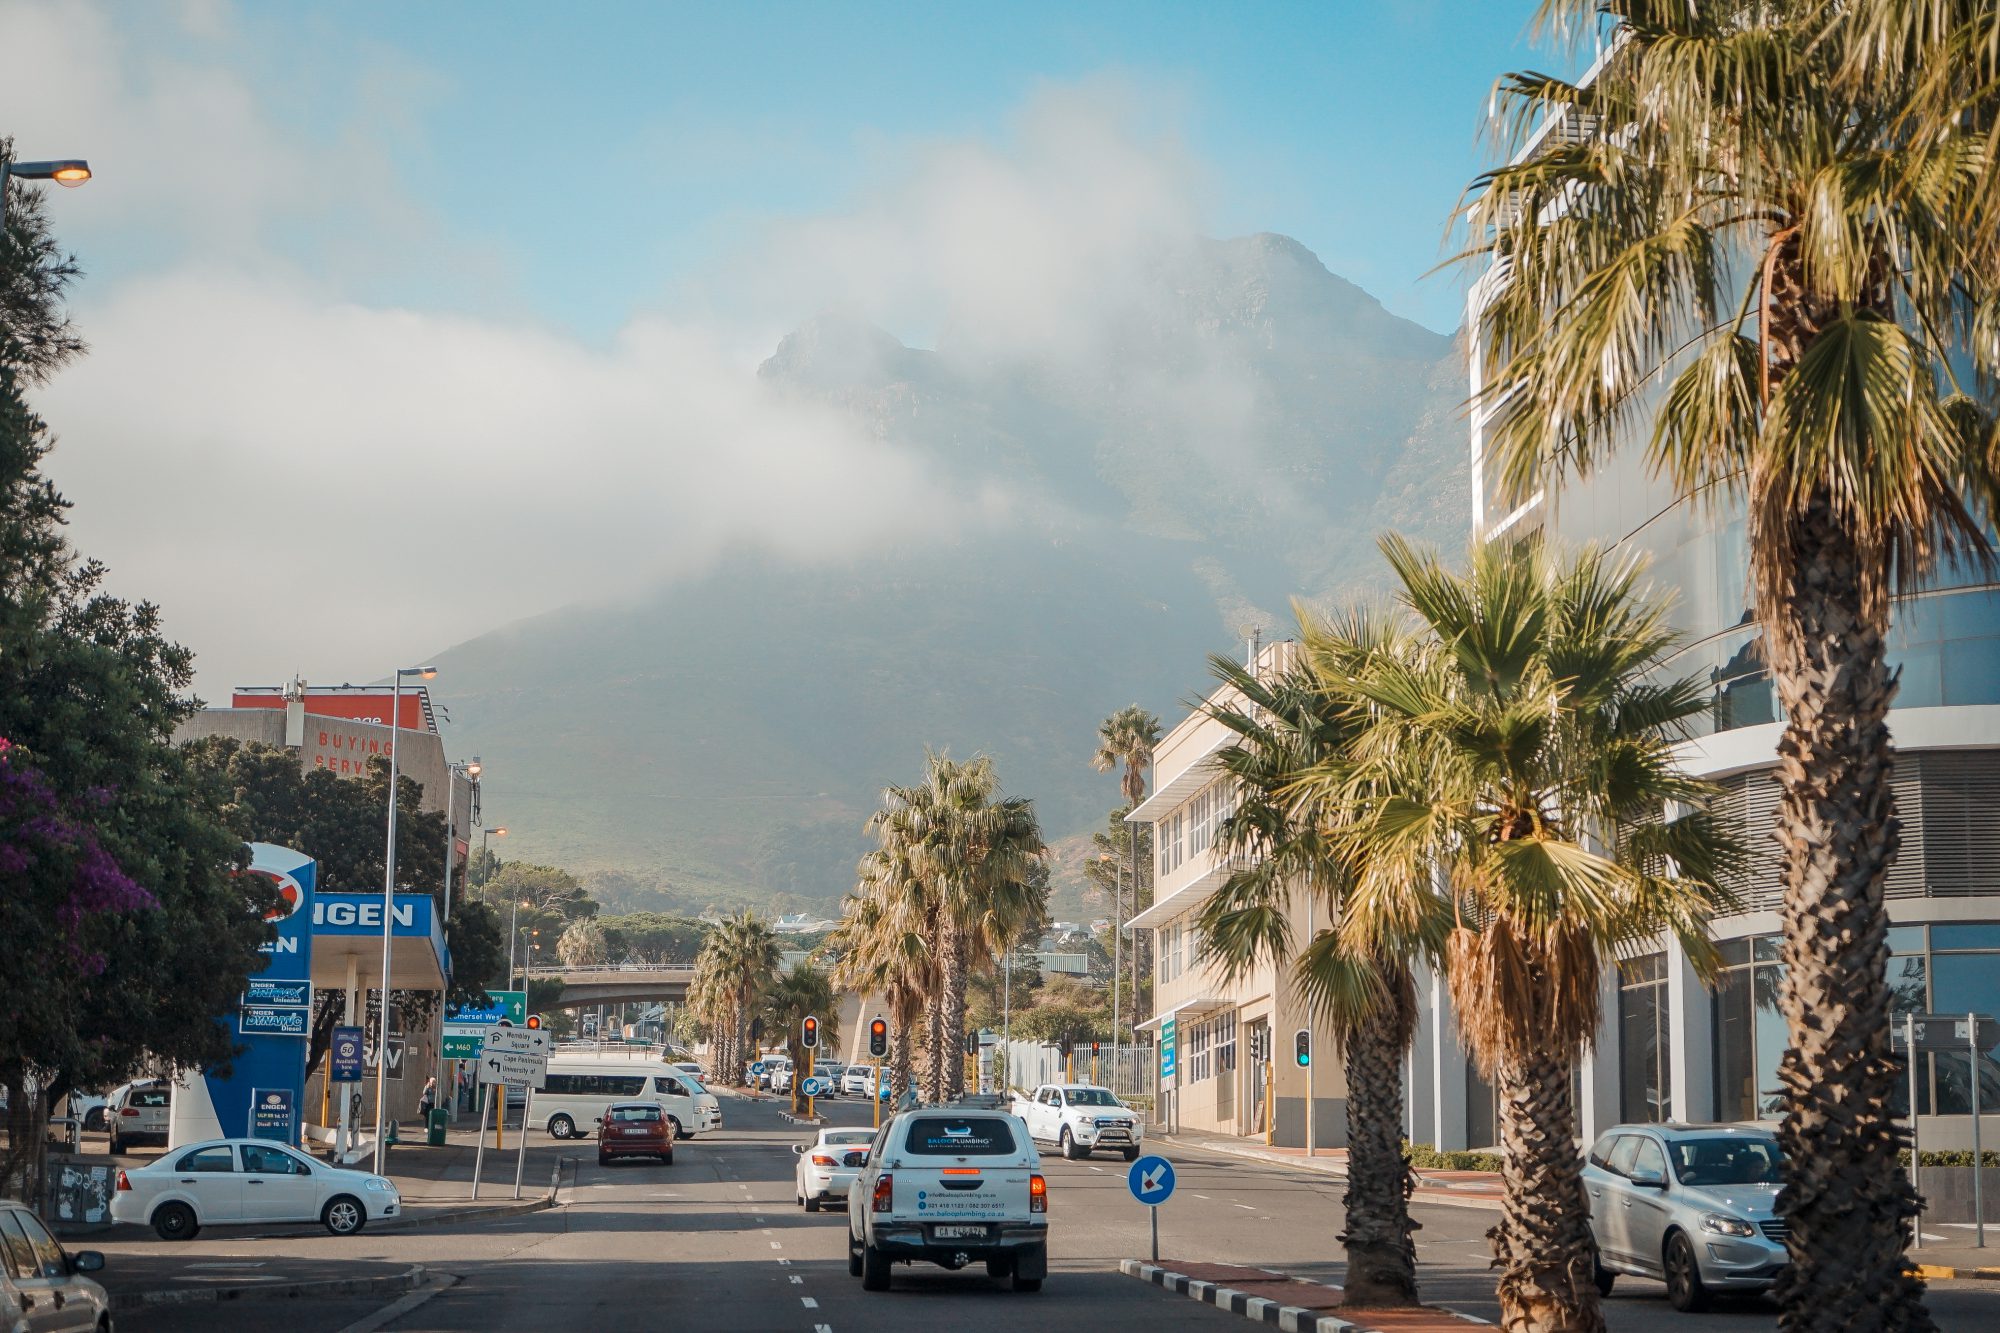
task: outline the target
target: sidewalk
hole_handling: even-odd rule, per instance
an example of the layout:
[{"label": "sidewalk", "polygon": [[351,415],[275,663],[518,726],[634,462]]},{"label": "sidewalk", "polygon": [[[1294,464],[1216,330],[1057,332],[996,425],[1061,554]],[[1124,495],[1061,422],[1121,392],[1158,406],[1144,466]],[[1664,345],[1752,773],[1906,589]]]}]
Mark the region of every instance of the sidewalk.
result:
[{"label": "sidewalk", "polygon": [[[1909,1265],[1927,1280],[1960,1280],[1967,1279],[2000,1281],[2000,1245],[1978,1248],[1970,1244],[1941,1244],[1929,1242],[1908,1252]],[[2000,1225],[1988,1223],[1988,1232],[2000,1243]]]},{"label": "sidewalk", "polygon": [[1119,1265],[1124,1273],[1261,1324],[1275,1325],[1284,1333],[1464,1333],[1485,1321],[1433,1306],[1377,1311],[1350,1310],[1342,1308],[1342,1288],[1300,1279],[1274,1271],[1241,1266],[1162,1259],[1157,1265],[1129,1258]]},{"label": "sidewalk", "polygon": [[[1200,1134],[1150,1135],[1147,1142],[1250,1159],[1346,1179],[1346,1149],[1321,1148],[1308,1158],[1303,1148],[1268,1147],[1258,1140]],[[1411,1202],[1466,1208],[1497,1210],[1501,1206],[1502,1190],[1500,1175],[1491,1172],[1412,1169],[1417,1182]]]}]

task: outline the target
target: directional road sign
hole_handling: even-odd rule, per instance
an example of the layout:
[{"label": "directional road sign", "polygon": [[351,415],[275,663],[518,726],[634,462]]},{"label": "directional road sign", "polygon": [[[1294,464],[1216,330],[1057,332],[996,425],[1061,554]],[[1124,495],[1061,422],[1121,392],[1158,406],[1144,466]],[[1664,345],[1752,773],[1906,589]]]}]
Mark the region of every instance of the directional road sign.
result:
[{"label": "directional road sign", "polygon": [[550,1035],[547,1030],[518,1027],[496,1027],[485,1036],[484,1048],[487,1053],[499,1052],[535,1056],[545,1061],[550,1053]]},{"label": "directional road sign", "polygon": [[767,1067],[764,1061],[759,1060],[751,1063],[750,1067],[750,1071],[753,1076],[760,1076],[766,1072]]},{"label": "directional road sign", "polygon": [[[1892,1020],[1891,1036],[1894,1047],[1899,1050],[1906,1045],[1907,1028],[1913,1026],[1917,1050],[1965,1053],[1973,1037],[1972,1024],[1974,1016],[1969,1014],[1920,1014],[1914,1016],[1913,1024],[1900,1017]],[[1979,1048],[1989,1050],[2000,1043],[2000,1025],[1991,1016],[1977,1015]]]},{"label": "directional road sign", "polygon": [[1175,1190],[1175,1174],[1172,1164],[1164,1158],[1156,1155],[1145,1155],[1136,1160],[1128,1170],[1128,1187],[1135,1198],[1142,1204],[1155,1207],[1166,1201]]},{"label": "directional road sign", "polygon": [[816,1076],[804,1079],[799,1086],[800,1093],[809,1098],[815,1098],[826,1094],[831,1086],[830,1080]]},{"label": "directional road sign", "polygon": [[550,1043],[549,1032],[541,1029],[496,1027],[486,1037],[480,1057],[480,1081],[487,1084],[503,1083],[510,1086],[541,1088],[545,1086]]}]

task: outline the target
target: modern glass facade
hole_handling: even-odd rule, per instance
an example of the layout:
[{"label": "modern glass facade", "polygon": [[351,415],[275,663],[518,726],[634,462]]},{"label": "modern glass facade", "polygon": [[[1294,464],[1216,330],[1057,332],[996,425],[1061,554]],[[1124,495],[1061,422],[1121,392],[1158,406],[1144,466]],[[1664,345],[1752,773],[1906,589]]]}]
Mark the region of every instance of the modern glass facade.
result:
[{"label": "modern glass facade", "polygon": [[1665,954],[1654,953],[1618,962],[1619,1085],[1620,1119],[1627,1122],[1661,1122],[1671,1119],[1672,1074],[1669,1042],[1670,1020]]}]

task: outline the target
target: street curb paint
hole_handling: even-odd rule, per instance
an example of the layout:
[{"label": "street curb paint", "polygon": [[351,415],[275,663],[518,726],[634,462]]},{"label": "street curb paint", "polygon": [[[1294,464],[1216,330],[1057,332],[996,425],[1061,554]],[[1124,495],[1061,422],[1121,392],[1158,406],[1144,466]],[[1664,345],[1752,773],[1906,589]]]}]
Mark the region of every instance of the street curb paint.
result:
[{"label": "street curb paint", "polygon": [[336,1333],[375,1333],[418,1309],[439,1293],[457,1284],[462,1279],[448,1274],[436,1274],[419,1287],[379,1310],[340,1329]]},{"label": "street curb paint", "polygon": [[453,1208],[419,1216],[412,1214],[400,1219],[375,1223],[369,1230],[406,1230],[454,1224],[462,1222],[513,1217],[554,1208],[557,1198],[550,1194],[539,1198],[503,1205]]},{"label": "street curb paint", "polygon": [[424,1265],[416,1265],[402,1273],[368,1278],[316,1279],[287,1283],[259,1284],[191,1289],[173,1289],[112,1295],[109,1304],[111,1311],[121,1312],[139,1308],[178,1304],[382,1294],[411,1291],[426,1281],[427,1271]]},{"label": "street curb paint", "polygon": [[[1210,1141],[1180,1142],[1164,1135],[1177,1150],[1203,1152],[1255,1162],[1282,1169],[1301,1170],[1343,1181],[1348,1177],[1344,1171],[1305,1159],[1293,1159]],[[1464,1209],[1498,1211],[1503,1209],[1503,1199],[1492,1195],[1476,1195],[1449,1185],[1423,1183],[1423,1172],[1413,1169],[1412,1174],[1419,1181],[1409,1202]]]},{"label": "street curb paint", "polygon": [[1967,1280],[2000,1281],[2000,1267],[1962,1268],[1918,1263],[1908,1266],[1907,1270],[1928,1281],[1943,1280]]},{"label": "street curb paint", "polygon": [[[1253,1295],[1140,1260],[1126,1259],[1120,1261],[1120,1271],[1128,1275],[1259,1323],[1276,1327],[1283,1333],[1373,1333],[1369,1326],[1335,1316]],[[1434,1315],[1440,1328],[1467,1325],[1486,1325],[1486,1320],[1435,1307],[1420,1307],[1416,1310],[1397,1310],[1398,1321],[1407,1327],[1408,1315],[1419,1313]],[[1275,1279],[1305,1282],[1272,1270],[1262,1270]],[[1314,1283],[1331,1291],[1340,1288]]]}]

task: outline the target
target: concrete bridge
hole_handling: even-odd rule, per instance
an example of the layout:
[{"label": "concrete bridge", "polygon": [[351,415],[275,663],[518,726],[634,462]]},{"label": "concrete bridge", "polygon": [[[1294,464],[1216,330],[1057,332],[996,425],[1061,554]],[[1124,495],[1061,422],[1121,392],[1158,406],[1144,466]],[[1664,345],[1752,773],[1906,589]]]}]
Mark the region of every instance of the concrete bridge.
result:
[{"label": "concrete bridge", "polygon": [[696,970],[690,963],[656,966],[635,965],[572,967],[540,967],[529,969],[528,976],[536,980],[560,979],[565,985],[561,996],[553,1008],[577,1009],[599,1005],[615,1005],[629,1003],[684,1002]]}]

